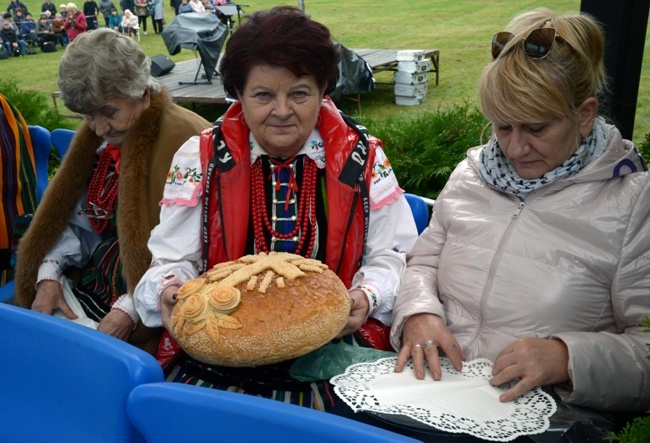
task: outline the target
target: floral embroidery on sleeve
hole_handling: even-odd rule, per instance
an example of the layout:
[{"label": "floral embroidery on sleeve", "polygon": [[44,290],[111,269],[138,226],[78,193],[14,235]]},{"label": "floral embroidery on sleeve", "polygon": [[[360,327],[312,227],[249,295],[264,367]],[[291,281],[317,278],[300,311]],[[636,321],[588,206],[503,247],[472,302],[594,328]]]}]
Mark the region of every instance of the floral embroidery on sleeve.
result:
[{"label": "floral embroidery on sleeve", "polygon": [[395,174],[389,161],[382,149],[377,148],[371,177],[370,194],[371,208],[375,210],[380,208],[386,204],[389,204],[398,198],[400,194],[404,192],[399,186]]},{"label": "floral embroidery on sleeve", "polygon": [[192,167],[177,163],[173,163],[168,173],[161,205],[166,205],[195,206],[198,202],[202,185],[202,173],[198,171],[198,167]]}]

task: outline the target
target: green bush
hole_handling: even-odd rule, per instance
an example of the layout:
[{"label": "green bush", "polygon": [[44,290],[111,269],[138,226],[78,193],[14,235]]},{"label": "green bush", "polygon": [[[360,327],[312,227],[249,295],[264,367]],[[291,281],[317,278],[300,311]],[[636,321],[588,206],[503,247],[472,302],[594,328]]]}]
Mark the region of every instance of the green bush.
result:
[{"label": "green bush", "polygon": [[650,133],[647,133],[643,142],[637,147],[642,157],[643,157],[647,164],[650,164]]},{"label": "green bush", "polygon": [[423,112],[416,115],[391,116],[383,120],[374,120],[358,116],[357,120],[368,128],[369,132],[383,141],[386,153],[397,176],[401,187],[407,191],[424,197],[435,198],[443,188],[455,166],[466,157],[467,149],[481,144],[481,137],[489,123],[475,105],[465,104],[431,112]]},{"label": "green bush", "polygon": [[20,112],[28,125],[37,125],[42,126],[51,131],[56,128],[65,128],[74,129],[74,125],[66,118],[59,115],[53,107],[49,106],[50,98],[45,94],[37,91],[21,89],[19,85],[15,79],[0,79],[0,90],[7,98]]},{"label": "green bush", "polygon": [[[51,131],[58,128],[76,129],[75,122],[71,122],[70,119],[63,117],[57,113],[55,109],[49,106],[48,101],[50,98],[45,94],[37,91],[21,89],[16,80],[12,79],[0,79],[0,90],[5,96],[19,111],[28,125],[36,125],[44,127]],[[49,160],[48,171],[48,176],[51,179],[60,163],[60,159],[56,150],[52,148]]]},{"label": "green bush", "polygon": [[623,443],[647,443],[650,439],[650,417],[646,416],[644,417],[638,417],[631,422],[626,424],[624,428],[617,435],[610,435],[613,441],[617,441]]}]

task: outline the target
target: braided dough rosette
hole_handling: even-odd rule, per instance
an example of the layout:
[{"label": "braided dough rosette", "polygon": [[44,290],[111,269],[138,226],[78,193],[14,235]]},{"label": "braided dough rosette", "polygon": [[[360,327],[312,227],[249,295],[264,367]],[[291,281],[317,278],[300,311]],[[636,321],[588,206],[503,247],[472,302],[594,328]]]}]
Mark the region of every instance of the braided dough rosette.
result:
[{"label": "braided dough rosette", "polygon": [[177,303],[172,313],[172,334],[177,342],[190,356],[205,363],[235,367],[246,367],[270,364],[298,357],[318,348],[332,340],[345,326],[350,310],[350,301],[347,290],[336,274],[319,261],[292,254],[273,253],[245,256],[235,261],[221,263],[196,279],[188,282],[180,288]]}]

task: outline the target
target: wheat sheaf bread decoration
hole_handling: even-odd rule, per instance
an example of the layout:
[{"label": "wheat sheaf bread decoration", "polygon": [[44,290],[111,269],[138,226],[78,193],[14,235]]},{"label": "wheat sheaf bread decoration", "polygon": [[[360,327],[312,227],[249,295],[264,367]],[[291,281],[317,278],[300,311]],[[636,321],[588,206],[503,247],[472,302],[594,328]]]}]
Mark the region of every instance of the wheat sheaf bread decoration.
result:
[{"label": "wheat sheaf bread decoration", "polygon": [[329,342],[344,328],[350,311],[350,301],[347,290],[339,278],[322,262],[293,254],[272,252],[245,256],[237,260],[218,264],[197,278],[186,283],[179,289],[177,303],[172,313],[172,334],[181,347],[194,358],[205,363],[235,367],[248,367],[280,362],[301,356]]}]

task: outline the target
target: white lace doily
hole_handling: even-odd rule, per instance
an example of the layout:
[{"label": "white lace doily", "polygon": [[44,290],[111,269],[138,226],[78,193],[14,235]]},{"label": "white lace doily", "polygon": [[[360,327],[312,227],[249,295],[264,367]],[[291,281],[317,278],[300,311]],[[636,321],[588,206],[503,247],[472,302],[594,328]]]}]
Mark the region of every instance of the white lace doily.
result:
[{"label": "white lace doily", "polygon": [[378,414],[385,419],[407,417],[419,423],[452,433],[466,433],[483,439],[495,441],[511,441],[519,436],[542,433],[549,428],[549,417],[556,412],[556,404],[552,397],[540,388],[536,388],[514,401],[503,403],[498,400],[500,394],[513,385],[498,387],[490,386],[492,363],[486,359],[477,359],[463,363],[463,370],[457,373],[447,358],[441,358],[442,380],[434,382],[428,370],[424,380],[416,380],[411,360],[401,374],[393,372],[397,357],[388,357],[369,363],[360,363],[348,367],[344,373],[331,379],[334,390],[355,412],[364,411]]}]

